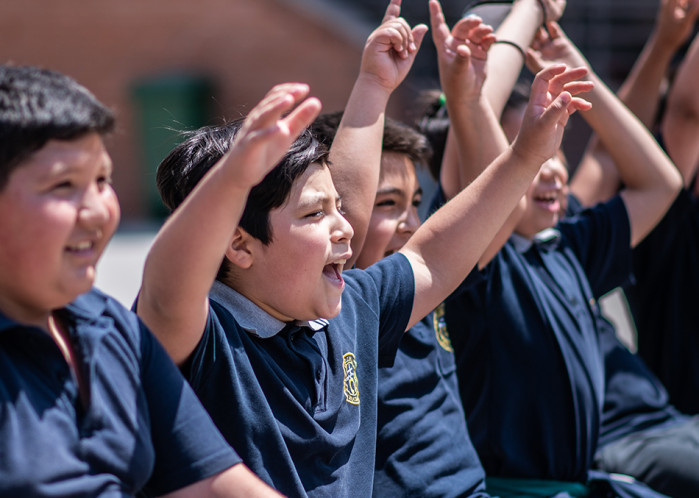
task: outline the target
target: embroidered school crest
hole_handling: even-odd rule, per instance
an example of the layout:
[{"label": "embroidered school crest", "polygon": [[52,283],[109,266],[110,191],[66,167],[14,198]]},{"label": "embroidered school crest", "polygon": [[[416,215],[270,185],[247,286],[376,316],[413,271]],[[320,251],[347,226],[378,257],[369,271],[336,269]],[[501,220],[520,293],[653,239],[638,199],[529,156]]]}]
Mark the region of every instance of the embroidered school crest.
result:
[{"label": "embroidered school crest", "polygon": [[343,389],[347,402],[356,405],[360,404],[358,388],[357,363],[353,353],[346,353],[343,357],[343,362],[344,378]]},{"label": "embroidered school crest", "polygon": [[454,352],[447,329],[445,317],[445,306],[443,302],[434,310],[433,317],[433,324],[437,340],[441,347],[449,352]]}]

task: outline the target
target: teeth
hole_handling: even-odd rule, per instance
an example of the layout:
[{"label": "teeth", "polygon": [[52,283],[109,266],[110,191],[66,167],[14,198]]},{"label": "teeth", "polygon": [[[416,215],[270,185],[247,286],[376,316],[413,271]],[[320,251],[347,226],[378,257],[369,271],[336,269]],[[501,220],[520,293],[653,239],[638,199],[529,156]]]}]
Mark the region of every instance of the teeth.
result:
[{"label": "teeth", "polygon": [[82,242],[73,246],[70,246],[70,249],[78,251],[90,249],[92,246],[92,242],[88,241],[84,242]]},{"label": "teeth", "polygon": [[346,264],[346,259],[342,259],[344,260],[339,260],[334,264],[342,265]]}]

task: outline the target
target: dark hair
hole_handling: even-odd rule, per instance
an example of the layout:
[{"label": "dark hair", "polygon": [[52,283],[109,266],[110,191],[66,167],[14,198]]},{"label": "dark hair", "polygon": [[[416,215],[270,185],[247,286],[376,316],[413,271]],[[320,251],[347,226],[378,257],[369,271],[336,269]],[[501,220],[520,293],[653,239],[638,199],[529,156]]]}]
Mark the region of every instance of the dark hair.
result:
[{"label": "dark hair", "polygon": [[[229,149],[244,120],[243,118],[220,126],[205,127],[191,132],[184,132],[185,140],[171,151],[158,167],[156,176],[157,188],[164,203],[172,212],[182,203],[203,177]],[[300,135],[277,166],[257,185],[251,189],[239,226],[266,245],[272,242],[273,235],[269,218],[270,211],[281,206],[287,201],[294,183],[307,169],[311,163],[326,163],[328,151],[306,128]],[[225,257],[217,278],[221,278],[227,273],[228,263]]]},{"label": "dark hair", "polygon": [[422,110],[417,121],[417,128],[428,140],[433,152],[431,159],[428,164],[428,168],[432,177],[435,181],[439,181],[442,162],[448,134],[450,122],[446,106],[443,101],[442,93],[438,90],[431,90],[425,92],[420,96],[419,100]]},{"label": "dark hair", "polygon": [[4,188],[12,171],[32,154],[42,148],[50,140],[73,140],[93,132],[104,135],[113,130],[114,124],[114,114],[102,104],[85,88],[69,77],[54,71],[28,66],[10,66],[0,65],[0,191]]},{"label": "dark hair", "polygon": [[[429,140],[433,153],[429,165],[429,170],[433,178],[438,182],[440,174],[450,123],[448,114],[443,95],[439,90],[429,90],[422,93],[419,99],[421,106],[420,116],[417,121],[417,129]],[[505,105],[504,110],[515,109],[528,104],[531,88],[531,82],[519,81],[514,87]]]},{"label": "dark hair", "polygon": [[[394,152],[407,155],[416,167],[427,167],[432,155],[432,150],[426,137],[413,128],[389,117],[386,117],[383,131],[382,152]],[[343,111],[324,114],[318,117],[311,126],[312,131],[320,142],[330,148],[343,114]]]}]

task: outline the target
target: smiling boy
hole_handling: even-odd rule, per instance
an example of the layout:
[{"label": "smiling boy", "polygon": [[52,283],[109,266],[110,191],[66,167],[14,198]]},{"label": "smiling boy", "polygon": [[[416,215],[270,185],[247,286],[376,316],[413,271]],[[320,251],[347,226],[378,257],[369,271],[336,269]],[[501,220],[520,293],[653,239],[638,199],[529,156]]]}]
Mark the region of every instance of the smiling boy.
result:
[{"label": "smiling boy", "polygon": [[[158,234],[146,262],[143,285],[137,303],[138,312],[184,371],[221,432],[258,476],[289,496],[370,496],[372,488],[376,442],[376,391],[378,366],[392,364],[402,334],[436,307],[456,286],[473,265],[532,180],[541,161],[556,150],[567,116],[582,103],[561,90],[560,80],[572,77],[563,65],[545,70],[535,80],[531,105],[518,140],[460,195],[419,229],[401,250],[365,270],[342,271],[349,256],[353,229],[341,213],[343,206],[330,173],[341,164],[327,165],[325,150],[305,128],[321,109],[317,99],[305,99],[309,87],[297,83],[276,86],[243,122],[199,130],[166,158],[158,173],[161,195],[174,212]],[[400,25],[379,28],[378,45],[400,53],[412,44],[409,31]],[[361,81],[378,93],[387,89],[373,77]],[[481,25],[478,18],[465,21],[470,30]],[[413,56],[420,40],[408,51]],[[287,117],[282,116],[300,102]]]},{"label": "smiling boy", "polygon": [[73,80],[58,73],[37,68],[0,66],[0,232],[0,369],[0,496],[14,497],[134,496],[145,487],[150,493],[174,497],[201,496],[253,497],[279,496],[244,467],[218,431],[164,350],[135,316],[107,296],[92,288],[96,264],[119,223],[119,204],[111,185],[112,164],[102,139],[114,126],[113,114]]}]

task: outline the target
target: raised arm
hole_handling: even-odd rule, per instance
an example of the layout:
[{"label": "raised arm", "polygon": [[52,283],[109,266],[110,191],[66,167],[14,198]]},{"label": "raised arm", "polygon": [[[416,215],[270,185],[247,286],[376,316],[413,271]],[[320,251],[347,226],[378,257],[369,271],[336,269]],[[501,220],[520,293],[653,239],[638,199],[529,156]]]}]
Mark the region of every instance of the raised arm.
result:
[{"label": "raised arm", "polygon": [[699,93],[697,89],[697,82],[699,78],[699,37],[696,37],[693,42],[678,71],[674,82],[669,92],[666,111],[662,123],[663,139],[668,153],[682,175],[685,185],[689,186],[696,172],[699,161]]},{"label": "raised arm", "polygon": [[186,199],[169,218],[159,232],[147,257],[142,284],[137,305],[137,313],[158,338],[176,363],[181,364],[189,357],[201,339],[208,314],[208,293],[223,259],[235,235],[249,192],[281,159],[301,131],[311,123],[320,110],[320,102],[314,98],[308,98],[286,117],[281,117],[308,94],[308,86],[301,84],[285,84],[276,87],[250,112],[229,151],[202,179]]},{"label": "raised arm", "polygon": [[[631,246],[637,245],[662,217],[681,187],[681,178],[675,167],[647,129],[638,119],[592,71],[589,78],[595,83],[594,89],[586,95],[593,108],[583,115],[614,162],[621,178],[626,187],[621,194],[626,206],[631,227]],[[565,49],[560,53],[568,53],[567,57],[579,61],[583,57],[557,25],[554,40],[550,40],[540,47],[541,51],[530,51],[530,63],[536,68],[544,66],[552,60],[558,64],[562,59],[558,57],[544,59],[542,54],[555,54],[557,46]],[[571,184],[571,189],[575,195],[579,185],[576,177]]]},{"label": "raised arm", "polygon": [[350,97],[330,150],[330,169],[336,189],[342,198],[343,210],[354,231],[352,242],[353,256],[347,264],[349,268],[361,251],[370,219],[379,178],[385,111],[389,97],[406,76],[414,60],[427,29],[426,25],[418,25],[411,29],[405,20],[399,17],[401,0],[391,0],[382,23],[369,37],[364,49],[360,72]]},{"label": "raised arm", "polygon": [[566,70],[564,64],[544,69],[535,79],[530,100],[519,136],[488,168],[465,189],[433,215],[418,229],[401,251],[410,261],[414,274],[416,288],[410,326],[420,320],[452,292],[475,265],[524,194],[544,162],[557,152],[569,114],[582,102],[564,91],[557,93],[551,82]]},{"label": "raised arm", "polygon": [[[566,0],[543,0],[543,3],[538,0],[515,0],[511,10],[498,28],[495,34],[498,41],[492,48],[488,57],[488,73],[491,77],[486,80],[483,89],[483,93],[490,104],[497,118],[500,119],[508,99],[518,79],[525,62],[523,54],[531,44],[535,35],[544,22],[557,21],[562,15],[566,6]],[[542,12],[542,4],[546,11]]]},{"label": "raised arm", "polygon": [[618,93],[619,98],[639,119],[647,128],[651,129],[655,119],[659,101],[661,84],[667,73],[668,68],[674,53],[687,41],[699,13],[699,0],[662,0],[655,26],[639,57]]},{"label": "raised arm", "polygon": [[[485,79],[486,56],[493,39],[487,26],[482,25],[477,18],[461,19],[450,32],[437,1],[431,0],[430,5],[433,36],[437,49],[441,83],[445,94],[450,120],[451,143],[447,142],[447,148],[454,147],[458,149],[458,160],[451,159],[447,153],[443,162],[441,182],[444,193],[450,199],[476,179],[492,161],[508,149],[508,141],[494,112],[481,92],[481,88]],[[526,197],[522,198],[479,259],[479,267],[484,267],[502,247],[510,236],[526,207]],[[552,78],[551,85],[556,93],[565,90],[573,94],[588,90],[591,84],[573,81],[585,74],[586,70],[570,71]]]},{"label": "raised arm", "polygon": [[[661,0],[658,18],[649,39],[627,78],[617,94],[620,99],[639,119],[648,129],[653,129],[660,97],[660,89],[673,55],[682,44],[686,41],[699,14],[699,0]],[[608,199],[618,192],[622,182],[613,160],[596,136],[591,141],[587,151],[571,183],[574,192],[584,205],[590,205]],[[686,128],[675,130],[681,134]],[[675,157],[670,155],[675,162]]]}]

